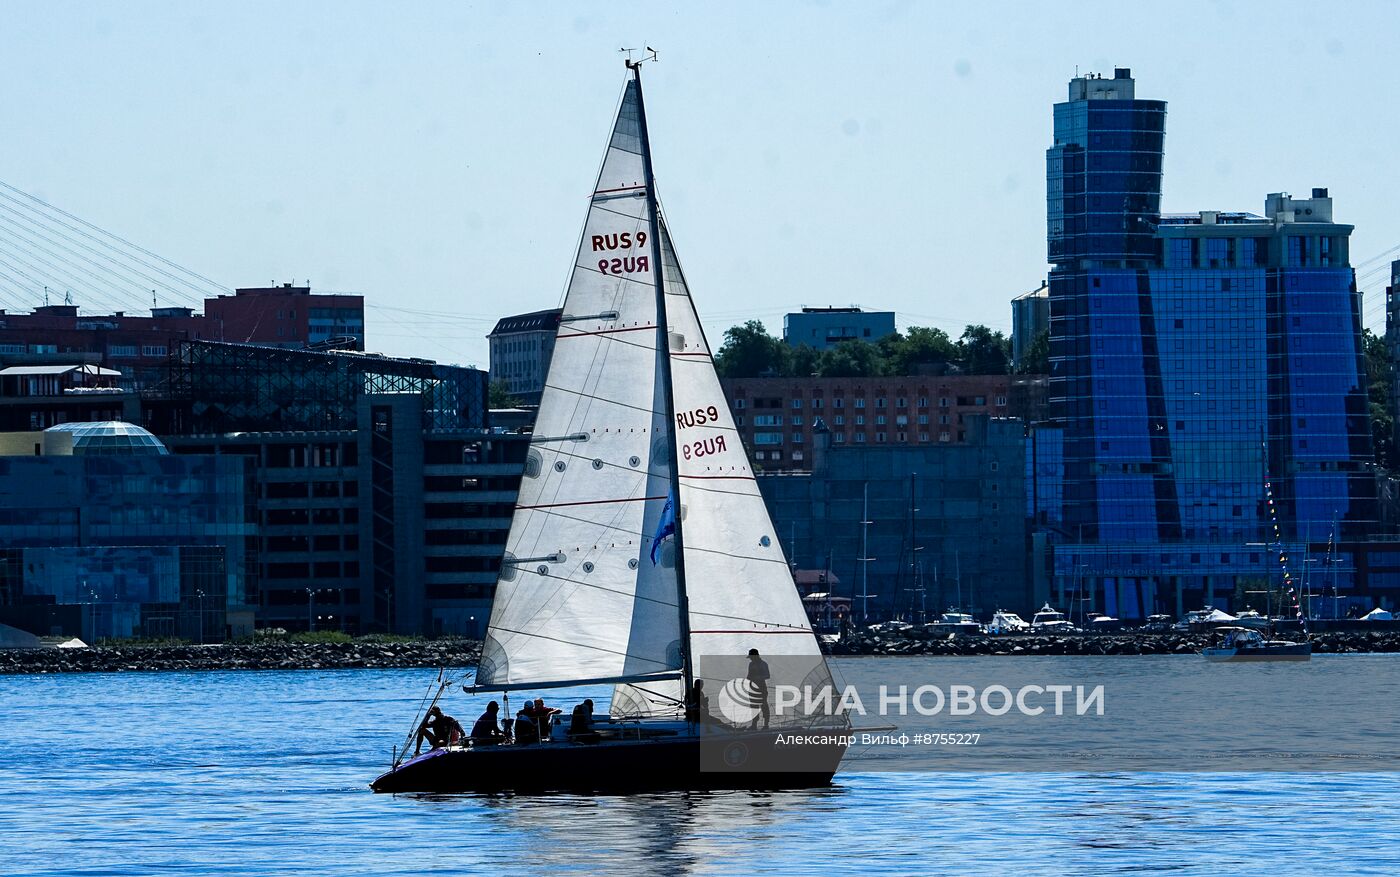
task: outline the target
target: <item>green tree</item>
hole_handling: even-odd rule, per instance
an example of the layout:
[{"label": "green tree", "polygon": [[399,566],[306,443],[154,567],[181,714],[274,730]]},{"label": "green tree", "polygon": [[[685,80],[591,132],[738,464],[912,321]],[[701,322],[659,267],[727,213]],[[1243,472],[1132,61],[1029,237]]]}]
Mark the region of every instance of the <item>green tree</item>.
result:
[{"label": "green tree", "polygon": [[1026,348],[1022,360],[1017,369],[1019,374],[1034,374],[1043,375],[1049,373],[1049,332],[1047,328],[1037,333]]},{"label": "green tree", "polygon": [[994,331],[983,325],[968,325],[959,341],[965,370],[970,374],[988,375],[1009,373],[1010,345],[1003,333]]},{"label": "green tree", "polygon": [[792,353],[786,343],[768,333],[763,323],[758,320],[751,320],[741,325],[732,327],[725,332],[725,340],[715,357],[715,367],[721,377],[732,378],[749,378],[767,375],[784,375],[789,373],[789,359]]},{"label": "green tree", "polygon": [[488,408],[495,409],[516,408],[523,404],[521,400],[511,395],[508,383],[500,378],[490,382],[489,387]]},{"label": "green tree", "polygon": [[1394,469],[1400,461],[1400,453],[1397,448],[1391,401],[1391,363],[1385,340],[1368,329],[1363,329],[1363,353],[1368,382],[1368,403],[1376,462],[1385,469]]},{"label": "green tree", "polygon": [[881,361],[876,346],[859,340],[848,340],[822,352],[817,371],[820,377],[866,377],[881,374]]},{"label": "green tree", "polygon": [[917,373],[920,366],[941,365],[958,362],[961,358],[958,346],[943,329],[929,327],[910,327],[899,349],[896,361],[890,363],[892,369],[890,373],[905,375]]},{"label": "green tree", "polygon": [[790,351],[786,376],[808,377],[817,373],[821,356],[821,352],[806,344],[802,344]]}]

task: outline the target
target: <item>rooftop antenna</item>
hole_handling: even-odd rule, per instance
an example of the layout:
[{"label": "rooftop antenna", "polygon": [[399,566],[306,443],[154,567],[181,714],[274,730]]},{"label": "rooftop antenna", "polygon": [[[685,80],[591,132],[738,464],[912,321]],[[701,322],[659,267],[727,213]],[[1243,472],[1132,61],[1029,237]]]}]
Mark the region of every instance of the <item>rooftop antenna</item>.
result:
[{"label": "rooftop antenna", "polygon": [[154,310],[157,306],[156,290],[152,288],[152,307]]},{"label": "rooftop antenna", "polygon": [[44,303],[46,307],[49,305],[49,296],[48,287],[44,285]]},{"label": "rooftop antenna", "polygon": [[64,304],[67,305],[72,305],[72,299],[71,290],[65,291]]}]

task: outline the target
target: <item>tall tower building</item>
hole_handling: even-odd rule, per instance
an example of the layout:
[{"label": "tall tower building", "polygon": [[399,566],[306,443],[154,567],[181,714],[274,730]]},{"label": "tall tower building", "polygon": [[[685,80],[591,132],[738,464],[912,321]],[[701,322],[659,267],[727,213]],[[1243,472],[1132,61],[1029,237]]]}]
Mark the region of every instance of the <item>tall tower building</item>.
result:
[{"label": "tall tower building", "polygon": [[1278,573],[1277,553],[1305,557],[1304,542],[1365,539],[1377,516],[1358,298],[1348,254],[1352,226],[1336,223],[1327,189],[1314,189],[1308,198],[1269,194],[1262,215],[1214,210],[1163,215],[1159,204],[1165,103],[1137,100],[1127,69],[1110,80],[1088,76],[1071,81],[1069,101],[1055,106],[1055,143],[1047,154],[1051,327],[1050,416],[1063,430],[1063,516],[1054,572],[1061,585],[1074,580],[1090,592],[1097,608],[1127,617],[1221,601]]}]

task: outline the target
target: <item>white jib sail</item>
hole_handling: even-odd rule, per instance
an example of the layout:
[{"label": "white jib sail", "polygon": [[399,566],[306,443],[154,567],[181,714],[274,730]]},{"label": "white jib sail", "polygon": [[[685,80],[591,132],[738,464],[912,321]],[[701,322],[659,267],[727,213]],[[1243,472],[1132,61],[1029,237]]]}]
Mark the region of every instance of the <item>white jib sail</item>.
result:
[{"label": "white jib sail", "polygon": [[[821,656],[820,651],[716,373],[711,353],[663,219],[659,222],[669,333],[680,487],[686,591],[689,604],[690,650],[696,678],[704,678],[706,656],[741,656],[756,648],[765,656]],[[682,692],[678,682],[617,686],[612,705],[617,714],[642,715],[673,712]],[[706,690],[714,695],[728,679],[706,679]]]},{"label": "white jib sail", "polygon": [[628,82],[588,213],[541,402],[476,679],[476,686],[526,687],[621,679],[676,670],[681,666],[678,602],[674,567],[651,559],[652,542],[669,492],[668,421],[662,407],[651,233],[653,226],[645,195],[636,81]]}]

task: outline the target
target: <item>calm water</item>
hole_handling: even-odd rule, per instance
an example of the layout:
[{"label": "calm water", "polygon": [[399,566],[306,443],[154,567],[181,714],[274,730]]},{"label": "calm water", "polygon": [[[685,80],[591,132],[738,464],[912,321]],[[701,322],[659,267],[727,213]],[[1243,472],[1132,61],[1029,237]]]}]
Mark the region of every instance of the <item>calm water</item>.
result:
[{"label": "calm water", "polygon": [[[458,797],[430,799],[373,795],[365,784],[385,767],[433,673],[424,671],[302,671],[0,677],[0,875],[607,873],[694,874],[1318,874],[1400,874],[1400,774],[907,774],[842,772],[834,789],[786,793],[669,794],[627,797]],[[472,710],[460,695],[448,710],[465,719]]]}]

